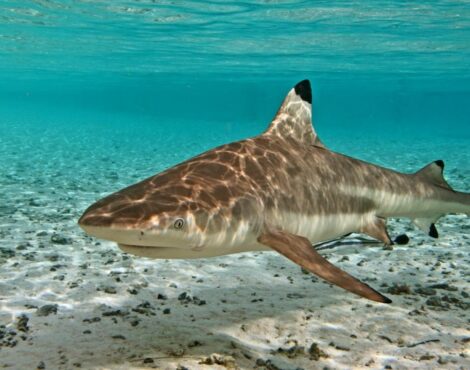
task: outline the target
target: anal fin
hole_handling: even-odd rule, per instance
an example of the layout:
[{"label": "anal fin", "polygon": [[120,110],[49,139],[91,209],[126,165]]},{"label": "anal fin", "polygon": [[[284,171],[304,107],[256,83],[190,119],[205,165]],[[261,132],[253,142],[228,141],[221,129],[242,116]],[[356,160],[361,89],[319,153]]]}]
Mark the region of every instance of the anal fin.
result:
[{"label": "anal fin", "polygon": [[389,235],[386,228],[386,220],[379,217],[375,217],[373,221],[364,225],[360,231],[363,233],[381,241],[387,245],[392,245],[394,244]]},{"label": "anal fin", "polygon": [[391,300],[381,294],[366,284],[362,282],[330,263],[314,249],[308,239],[303,237],[278,230],[265,232],[257,238],[258,242],[267,246],[275,250],[302,267],[329,282],[358,295],[377,302],[386,303],[391,303]]},{"label": "anal fin", "polygon": [[438,238],[439,236],[435,223],[439,218],[441,216],[436,216],[438,217],[428,218],[419,218],[413,219],[413,223],[419,228],[430,236],[434,238]]}]

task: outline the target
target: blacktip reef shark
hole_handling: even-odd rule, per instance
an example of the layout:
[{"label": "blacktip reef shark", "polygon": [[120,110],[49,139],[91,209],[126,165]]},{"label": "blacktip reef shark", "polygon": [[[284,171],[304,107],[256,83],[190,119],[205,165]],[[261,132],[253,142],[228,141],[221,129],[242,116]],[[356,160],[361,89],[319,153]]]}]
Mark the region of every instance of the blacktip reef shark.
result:
[{"label": "blacktip reef shark", "polygon": [[470,213],[470,194],[454,191],[445,181],[443,175],[444,162],[440,160],[433,162],[415,173],[403,174],[336,153],[326,148],[319,139],[312,125],[312,96],[310,82],[305,79],[291,89],[268,128],[261,135],[217,147],[131,186],[105,197],[89,207],[79,220],[79,225],[90,235],[116,242],[123,251],[131,254],[153,258],[202,258],[249,251],[275,250],[302,267],[329,282],[365,298],[382,303],[391,303],[388,298],[329,262],[316,251],[312,244],[334,239],[353,232],[363,233],[388,245],[393,243],[386,229],[386,219],[390,217],[404,217],[412,219],[417,226],[433,237],[439,237],[434,223],[443,215],[449,213]]}]

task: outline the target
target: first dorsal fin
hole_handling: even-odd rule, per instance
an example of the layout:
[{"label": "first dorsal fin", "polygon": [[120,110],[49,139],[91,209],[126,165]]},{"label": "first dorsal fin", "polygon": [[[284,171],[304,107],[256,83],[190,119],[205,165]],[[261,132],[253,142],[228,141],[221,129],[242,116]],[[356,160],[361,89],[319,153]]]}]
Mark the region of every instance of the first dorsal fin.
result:
[{"label": "first dorsal fin", "polygon": [[438,160],[431,163],[415,173],[415,175],[419,177],[423,180],[433,184],[453,191],[453,190],[443,177],[444,163],[442,160]]},{"label": "first dorsal fin", "polygon": [[324,146],[320,141],[312,125],[312,97],[311,86],[309,80],[303,80],[293,87],[287,95],[273,120],[264,134],[275,135],[285,138],[291,138],[308,145]]}]

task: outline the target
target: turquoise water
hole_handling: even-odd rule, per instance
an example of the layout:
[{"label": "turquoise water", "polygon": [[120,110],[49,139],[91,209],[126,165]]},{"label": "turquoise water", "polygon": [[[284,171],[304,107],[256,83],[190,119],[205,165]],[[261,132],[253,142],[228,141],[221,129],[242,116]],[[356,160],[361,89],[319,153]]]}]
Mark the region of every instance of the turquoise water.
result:
[{"label": "turquoise water", "polygon": [[[455,189],[470,192],[470,3],[466,1],[255,1],[182,1],[0,0],[0,244],[0,325],[11,325],[21,312],[30,315],[33,329],[35,317],[24,304],[59,303],[59,310],[85,319],[96,313],[100,301],[94,288],[78,295],[67,287],[73,281],[92,279],[104,268],[102,259],[112,254],[117,262],[109,268],[129,268],[112,243],[95,244],[80,231],[75,223],[86,207],[99,198],[219,144],[259,134],[266,128],[288,90],[300,80],[310,78],[313,89],[313,121],[322,141],[333,150],[409,173],[436,159],[446,160],[446,177]],[[432,243],[405,223],[392,223],[392,233],[407,232],[427,248],[430,262],[443,244],[452,263],[468,244],[469,218],[445,218],[438,227],[444,238]],[[60,328],[52,321],[44,344],[13,349],[0,348],[10,361],[23,357],[24,368],[33,368],[40,357],[59,369]],[[426,329],[438,321],[442,332],[455,333],[469,321],[455,306],[445,320],[433,315]],[[61,263],[71,263],[63,281],[42,261],[57,252]],[[178,268],[165,267],[165,274],[149,277],[153,291],[160,289]],[[415,366],[392,350],[383,350],[375,364],[387,365],[387,358],[400,357],[405,366]],[[50,356],[28,357],[28,348],[47,353],[49,338],[57,338]],[[265,308],[251,318],[282,316],[285,310]],[[342,368],[350,363],[331,353],[328,366]],[[74,354],[88,362],[87,368],[98,368],[97,355]],[[143,277],[150,263],[134,258],[135,268]],[[231,342],[215,330],[223,351],[232,352]],[[217,286],[223,271],[216,268],[212,278],[209,273],[203,278]],[[51,243],[51,236],[59,234],[70,240],[65,247]],[[186,322],[189,337],[196,338],[203,329]],[[84,262],[92,264],[86,276],[72,269]],[[233,325],[238,325],[239,306],[229,306]],[[455,285],[465,285],[465,270],[453,276]],[[196,274],[205,270],[188,262],[184,267]],[[121,298],[128,303],[136,299],[123,288]],[[113,348],[106,340],[93,338],[89,346],[103,344]],[[79,328],[66,326],[73,334],[85,341]],[[109,354],[117,365],[123,361],[114,349]],[[262,262],[252,260],[249,269],[263,268]],[[357,253],[351,255],[351,272],[358,262]],[[144,354],[138,338],[130,344]],[[401,282],[401,276],[388,274],[389,281]],[[270,283],[255,291],[273,292]],[[330,305],[343,303],[339,292]],[[300,304],[283,302],[294,312]],[[207,282],[207,295],[217,295]],[[213,316],[224,317],[218,305]],[[352,309],[348,305],[341,315],[349,315]],[[243,260],[236,267],[246,273]],[[245,362],[253,369],[255,357]],[[239,298],[241,293],[235,289],[229,293]],[[167,343],[164,334],[156,343]],[[251,338],[244,342],[250,352]],[[404,267],[407,258],[397,257]],[[375,275],[381,280],[381,265]],[[304,307],[315,303],[305,300]],[[187,338],[184,329],[178,335]],[[394,332],[388,326],[383,332]],[[411,310],[412,301],[405,302]]]},{"label": "turquoise water", "polygon": [[443,157],[449,166],[465,174],[469,172],[470,109],[470,7],[459,1],[421,2],[366,2],[247,1],[241,2],[221,1],[2,1],[0,9],[0,121],[1,158],[8,172],[35,157],[34,171],[53,184],[55,178],[43,173],[44,169],[63,168],[63,177],[84,181],[87,176],[98,182],[107,169],[100,170],[100,155],[122,164],[118,169],[119,183],[96,187],[102,192],[111,191],[141,176],[147,176],[214,145],[258,134],[266,127],[287,91],[300,79],[309,78],[312,82],[314,98],[314,124],[322,139],[330,148],[402,170],[415,170],[430,161]]}]

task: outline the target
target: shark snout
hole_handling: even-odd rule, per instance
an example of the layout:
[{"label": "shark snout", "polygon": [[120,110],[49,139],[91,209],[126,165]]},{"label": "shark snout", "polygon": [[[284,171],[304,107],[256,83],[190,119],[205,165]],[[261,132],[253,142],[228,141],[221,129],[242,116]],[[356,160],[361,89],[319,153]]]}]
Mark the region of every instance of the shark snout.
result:
[{"label": "shark snout", "polygon": [[148,215],[139,203],[129,202],[122,197],[112,195],[97,202],[89,207],[83,214],[78,221],[79,226],[88,234],[98,238],[114,241],[118,243],[129,244],[136,244],[141,241],[149,230],[148,222],[145,216]]},{"label": "shark snout", "polygon": [[108,203],[99,201],[88,208],[78,221],[79,226],[90,236],[115,242],[120,245],[146,247],[162,247],[166,248],[185,247],[192,244],[193,242],[184,229],[180,230],[176,229],[173,223],[167,226],[166,218],[150,213],[141,202],[136,202],[124,204]]}]

